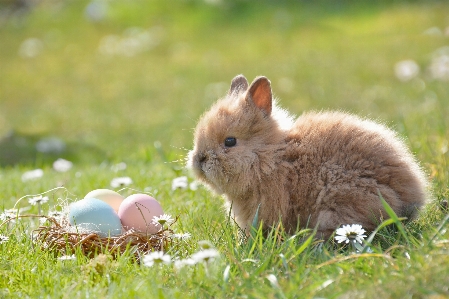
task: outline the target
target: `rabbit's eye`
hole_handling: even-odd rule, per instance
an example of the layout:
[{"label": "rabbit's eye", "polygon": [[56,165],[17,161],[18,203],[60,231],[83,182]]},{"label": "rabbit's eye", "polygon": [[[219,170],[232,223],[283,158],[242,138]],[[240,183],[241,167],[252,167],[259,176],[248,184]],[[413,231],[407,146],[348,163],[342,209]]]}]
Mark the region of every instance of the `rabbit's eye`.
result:
[{"label": "rabbit's eye", "polygon": [[236,145],[236,138],[232,137],[227,137],[224,142],[224,145],[227,147],[232,147]]}]

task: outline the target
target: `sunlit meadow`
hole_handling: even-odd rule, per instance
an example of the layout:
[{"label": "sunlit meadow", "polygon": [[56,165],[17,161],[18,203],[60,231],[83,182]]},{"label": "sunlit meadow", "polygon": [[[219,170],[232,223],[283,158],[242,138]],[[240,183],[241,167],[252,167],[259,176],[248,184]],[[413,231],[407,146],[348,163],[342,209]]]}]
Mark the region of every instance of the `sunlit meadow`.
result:
[{"label": "sunlit meadow", "polygon": [[[449,195],[449,3],[445,1],[255,1],[233,0],[119,1],[5,0],[0,5],[0,298],[444,298],[449,297],[449,223],[447,199]],[[405,223],[390,211],[389,218],[372,234],[352,222],[338,229],[331,240],[314,240],[309,229],[287,237],[278,226],[265,239],[256,224],[249,238],[243,237],[222,206],[224,201],[197,183],[185,166],[185,158],[192,145],[192,135],[197,119],[216,99],[224,95],[232,78],[241,72],[250,80],[258,75],[268,76],[281,106],[298,115],[307,110],[339,109],[375,119],[398,131],[412,150],[429,176],[433,195],[417,220]],[[60,220],[68,204],[99,188],[112,189],[125,197],[137,193],[148,193],[160,202],[166,215],[153,220],[169,228],[173,246],[141,256],[140,263],[136,263],[131,249],[113,259],[109,251],[100,248],[96,255],[86,256],[79,250],[60,252],[40,245],[33,233],[48,222],[33,216],[46,215]]]}]

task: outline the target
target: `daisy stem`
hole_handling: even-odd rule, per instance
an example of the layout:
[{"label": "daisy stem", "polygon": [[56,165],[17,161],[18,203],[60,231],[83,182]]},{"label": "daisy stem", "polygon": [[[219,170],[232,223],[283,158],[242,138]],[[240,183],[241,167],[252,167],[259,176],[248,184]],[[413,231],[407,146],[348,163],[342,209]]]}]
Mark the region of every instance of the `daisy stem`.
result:
[{"label": "daisy stem", "polygon": [[208,261],[204,261],[203,263],[205,270],[206,276],[209,277],[209,276]]},{"label": "daisy stem", "polygon": [[353,248],[355,251],[356,252],[362,253],[363,251],[363,247],[356,241],[354,240],[349,243],[351,243]]}]

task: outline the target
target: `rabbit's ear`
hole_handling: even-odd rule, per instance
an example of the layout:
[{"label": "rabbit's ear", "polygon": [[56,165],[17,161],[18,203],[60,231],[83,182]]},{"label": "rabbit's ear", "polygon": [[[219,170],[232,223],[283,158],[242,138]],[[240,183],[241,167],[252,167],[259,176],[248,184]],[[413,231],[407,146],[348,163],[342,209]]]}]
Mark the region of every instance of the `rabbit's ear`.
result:
[{"label": "rabbit's ear", "polygon": [[250,102],[251,101],[260,109],[261,109],[268,115],[270,115],[272,110],[272,98],[271,83],[266,77],[260,76],[255,79],[252,83],[246,95],[246,100]]},{"label": "rabbit's ear", "polygon": [[228,95],[230,95],[234,93],[236,94],[246,91],[248,87],[248,83],[246,78],[242,75],[240,74],[233,78],[230,89],[228,92]]}]

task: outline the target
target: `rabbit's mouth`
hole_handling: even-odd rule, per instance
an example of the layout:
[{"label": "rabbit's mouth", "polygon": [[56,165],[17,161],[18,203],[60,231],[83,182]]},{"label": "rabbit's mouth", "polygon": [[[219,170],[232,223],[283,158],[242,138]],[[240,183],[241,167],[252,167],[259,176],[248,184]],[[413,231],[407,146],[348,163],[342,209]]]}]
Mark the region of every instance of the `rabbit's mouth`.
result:
[{"label": "rabbit's mouth", "polygon": [[216,158],[214,154],[210,151],[205,151],[193,150],[189,152],[189,166],[194,169],[194,171],[198,172],[204,175],[206,175],[211,171],[213,164],[213,160]]},{"label": "rabbit's mouth", "polygon": [[217,164],[218,162],[214,154],[208,153],[199,152],[191,151],[189,154],[188,166],[192,169],[199,180],[208,185],[217,193],[221,194],[224,192],[220,186],[220,177],[217,172]]}]

